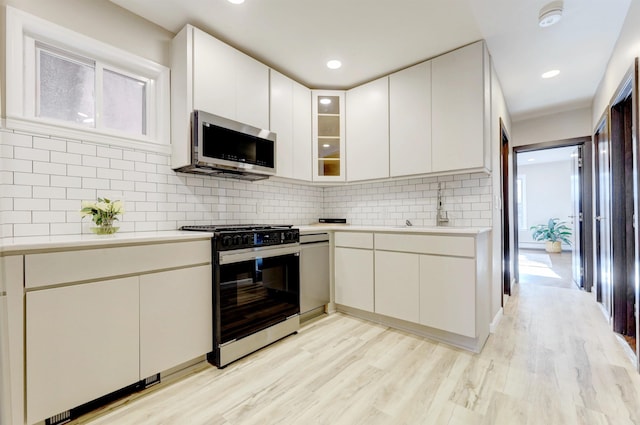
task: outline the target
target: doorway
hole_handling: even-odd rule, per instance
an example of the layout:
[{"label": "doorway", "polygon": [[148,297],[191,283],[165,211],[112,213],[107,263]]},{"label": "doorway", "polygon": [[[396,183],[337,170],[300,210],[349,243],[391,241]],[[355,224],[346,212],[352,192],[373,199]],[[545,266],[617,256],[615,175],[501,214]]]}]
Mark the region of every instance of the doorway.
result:
[{"label": "doorway", "polygon": [[[591,137],[584,137],[518,147],[514,148],[514,204],[515,268],[519,281],[537,282],[542,284],[591,291],[593,282],[593,261],[592,224],[584,218],[592,216],[591,161],[584,158],[591,158]],[[566,230],[560,229],[560,253],[548,253],[544,233],[539,240],[533,238],[531,226],[544,225],[549,226],[550,219],[552,229],[564,225]]]},{"label": "doorway", "polygon": [[[635,117],[634,84],[636,74],[635,67],[626,76],[612,100],[609,112],[610,164],[610,234],[623,236],[611,238],[611,313],[613,330],[624,338],[637,355],[636,312],[637,297],[636,260],[638,256],[635,223],[637,186],[636,181],[637,160],[634,145],[637,141],[635,135],[636,121]],[[607,288],[603,285],[603,291]]]}]

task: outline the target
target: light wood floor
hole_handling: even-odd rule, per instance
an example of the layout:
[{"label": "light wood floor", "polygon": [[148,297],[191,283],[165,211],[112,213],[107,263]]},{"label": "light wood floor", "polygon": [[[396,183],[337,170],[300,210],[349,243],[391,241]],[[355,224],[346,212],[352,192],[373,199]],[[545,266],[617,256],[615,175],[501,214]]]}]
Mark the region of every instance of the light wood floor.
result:
[{"label": "light wood floor", "polygon": [[523,283],[515,287],[496,334],[491,335],[482,353],[477,355],[395,330],[339,314],[329,316],[303,328],[301,332],[220,370],[210,367],[174,383],[150,392],[100,417],[75,421],[94,425],[191,424],[225,425],[274,424],[385,424],[497,424],[599,424],[640,424],[640,375],[635,371],[627,354],[608,327],[590,294],[558,287]]}]

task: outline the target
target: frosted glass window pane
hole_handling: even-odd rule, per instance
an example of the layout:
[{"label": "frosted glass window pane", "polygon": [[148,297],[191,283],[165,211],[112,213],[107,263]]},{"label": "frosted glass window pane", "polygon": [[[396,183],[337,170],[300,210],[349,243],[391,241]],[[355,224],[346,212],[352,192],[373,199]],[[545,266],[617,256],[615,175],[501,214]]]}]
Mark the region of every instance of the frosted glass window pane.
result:
[{"label": "frosted glass window pane", "polygon": [[94,90],[95,82],[95,70],[93,66],[58,56],[40,49],[39,60],[39,93],[38,106],[39,116],[76,123],[93,127],[95,122],[95,94]]},{"label": "frosted glass window pane", "polygon": [[103,118],[104,126],[108,128],[117,130],[132,134],[142,135],[146,134],[146,115],[145,111],[146,99],[146,82],[136,79],[114,72],[105,69],[103,76]]}]

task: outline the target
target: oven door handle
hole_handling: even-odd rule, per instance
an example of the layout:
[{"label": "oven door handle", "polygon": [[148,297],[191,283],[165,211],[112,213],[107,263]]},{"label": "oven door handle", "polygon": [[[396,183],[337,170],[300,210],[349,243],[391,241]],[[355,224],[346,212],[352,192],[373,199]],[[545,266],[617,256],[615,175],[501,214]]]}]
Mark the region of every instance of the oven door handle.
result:
[{"label": "oven door handle", "polygon": [[265,258],[288,255],[292,254],[298,256],[300,252],[300,247],[297,243],[295,246],[259,248],[246,252],[219,252],[219,264],[221,265],[253,260],[260,258]]}]

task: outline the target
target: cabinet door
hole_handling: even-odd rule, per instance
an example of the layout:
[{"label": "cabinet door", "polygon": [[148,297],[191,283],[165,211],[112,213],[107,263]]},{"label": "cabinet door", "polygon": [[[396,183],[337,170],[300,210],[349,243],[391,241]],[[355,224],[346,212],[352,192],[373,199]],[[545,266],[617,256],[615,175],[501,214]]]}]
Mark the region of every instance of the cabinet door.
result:
[{"label": "cabinet door", "polygon": [[30,292],[26,294],[26,375],[27,423],[34,423],[139,381],[139,292],[138,277],[125,278]]},{"label": "cabinet door", "polygon": [[484,99],[483,42],[479,42],[432,59],[432,171],[437,172],[479,168],[484,166]]},{"label": "cabinet door", "polygon": [[375,313],[416,323],[420,321],[419,308],[419,270],[419,255],[405,253],[382,251],[375,251]]},{"label": "cabinet door", "polygon": [[469,337],[476,338],[475,318],[476,301],[475,260],[471,258],[462,258],[425,255],[420,255],[420,324]]},{"label": "cabinet door", "polygon": [[233,48],[198,29],[194,28],[193,33],[193,86],[192,90],[193,98],[193,108],[198,109],[233,120],[237,119],[236,112],[236,70],[234,65],[238,54]]},{"label": "cabinet door", "polygon": [[345,112],[345,91],[312,91],[313,155],[313,181],[321,181],[336,182],[345,181],[345,126],[344,122]]},{"label": "cabinet door", "polygon": [[[277,157],[276,167],[278,177],[293,178],[293,172],[293,83],[290,79],[274,70],[270,70],[270,130],[276,133],[277,137],[276,147]],[[310,164],[310,156],[308,160]]]},{"label": "cabinet door", "polygon": [[269,128],[269,68],[259,62],[204,32],[194,28],[193,41],[193,108],[202,110],[260,128]]},{"label": "cabinet door", "polygon": [[269,68],[265,65],[250,57],[238,51],[235,51],[236,95],[236,121],[254,126],[261,129],[269,129]]},{"label": "cabinet door", "polygon": [[384,77],[350,90],[346,94],[346,133],[347,181],[355,181],[389,177],[389,77]]},{"label": "cabinet door", "polygon": [[335,272],[335,302],[342,305],[370,312],[374,312],[374,280],[373,251],[358,249],[337,247],[334,252]]},{"label": "cabinet door", "polygon": [[312,181],[312,109],[311,90],[293,81],[293,178],[308,181]]},{"label": "cabinet door", "polygon": [[389,84],[389,99],[390,173],[392,177],[427,173],[431,172],[432,161],[431,152],[431,62],[427,61],[390,75]]},{"label": "cabinet door", "polygon": [[144,275],[140,276],[140,378],[143,379],[212,351],[212,279],[211,266],[196,267]]}]

